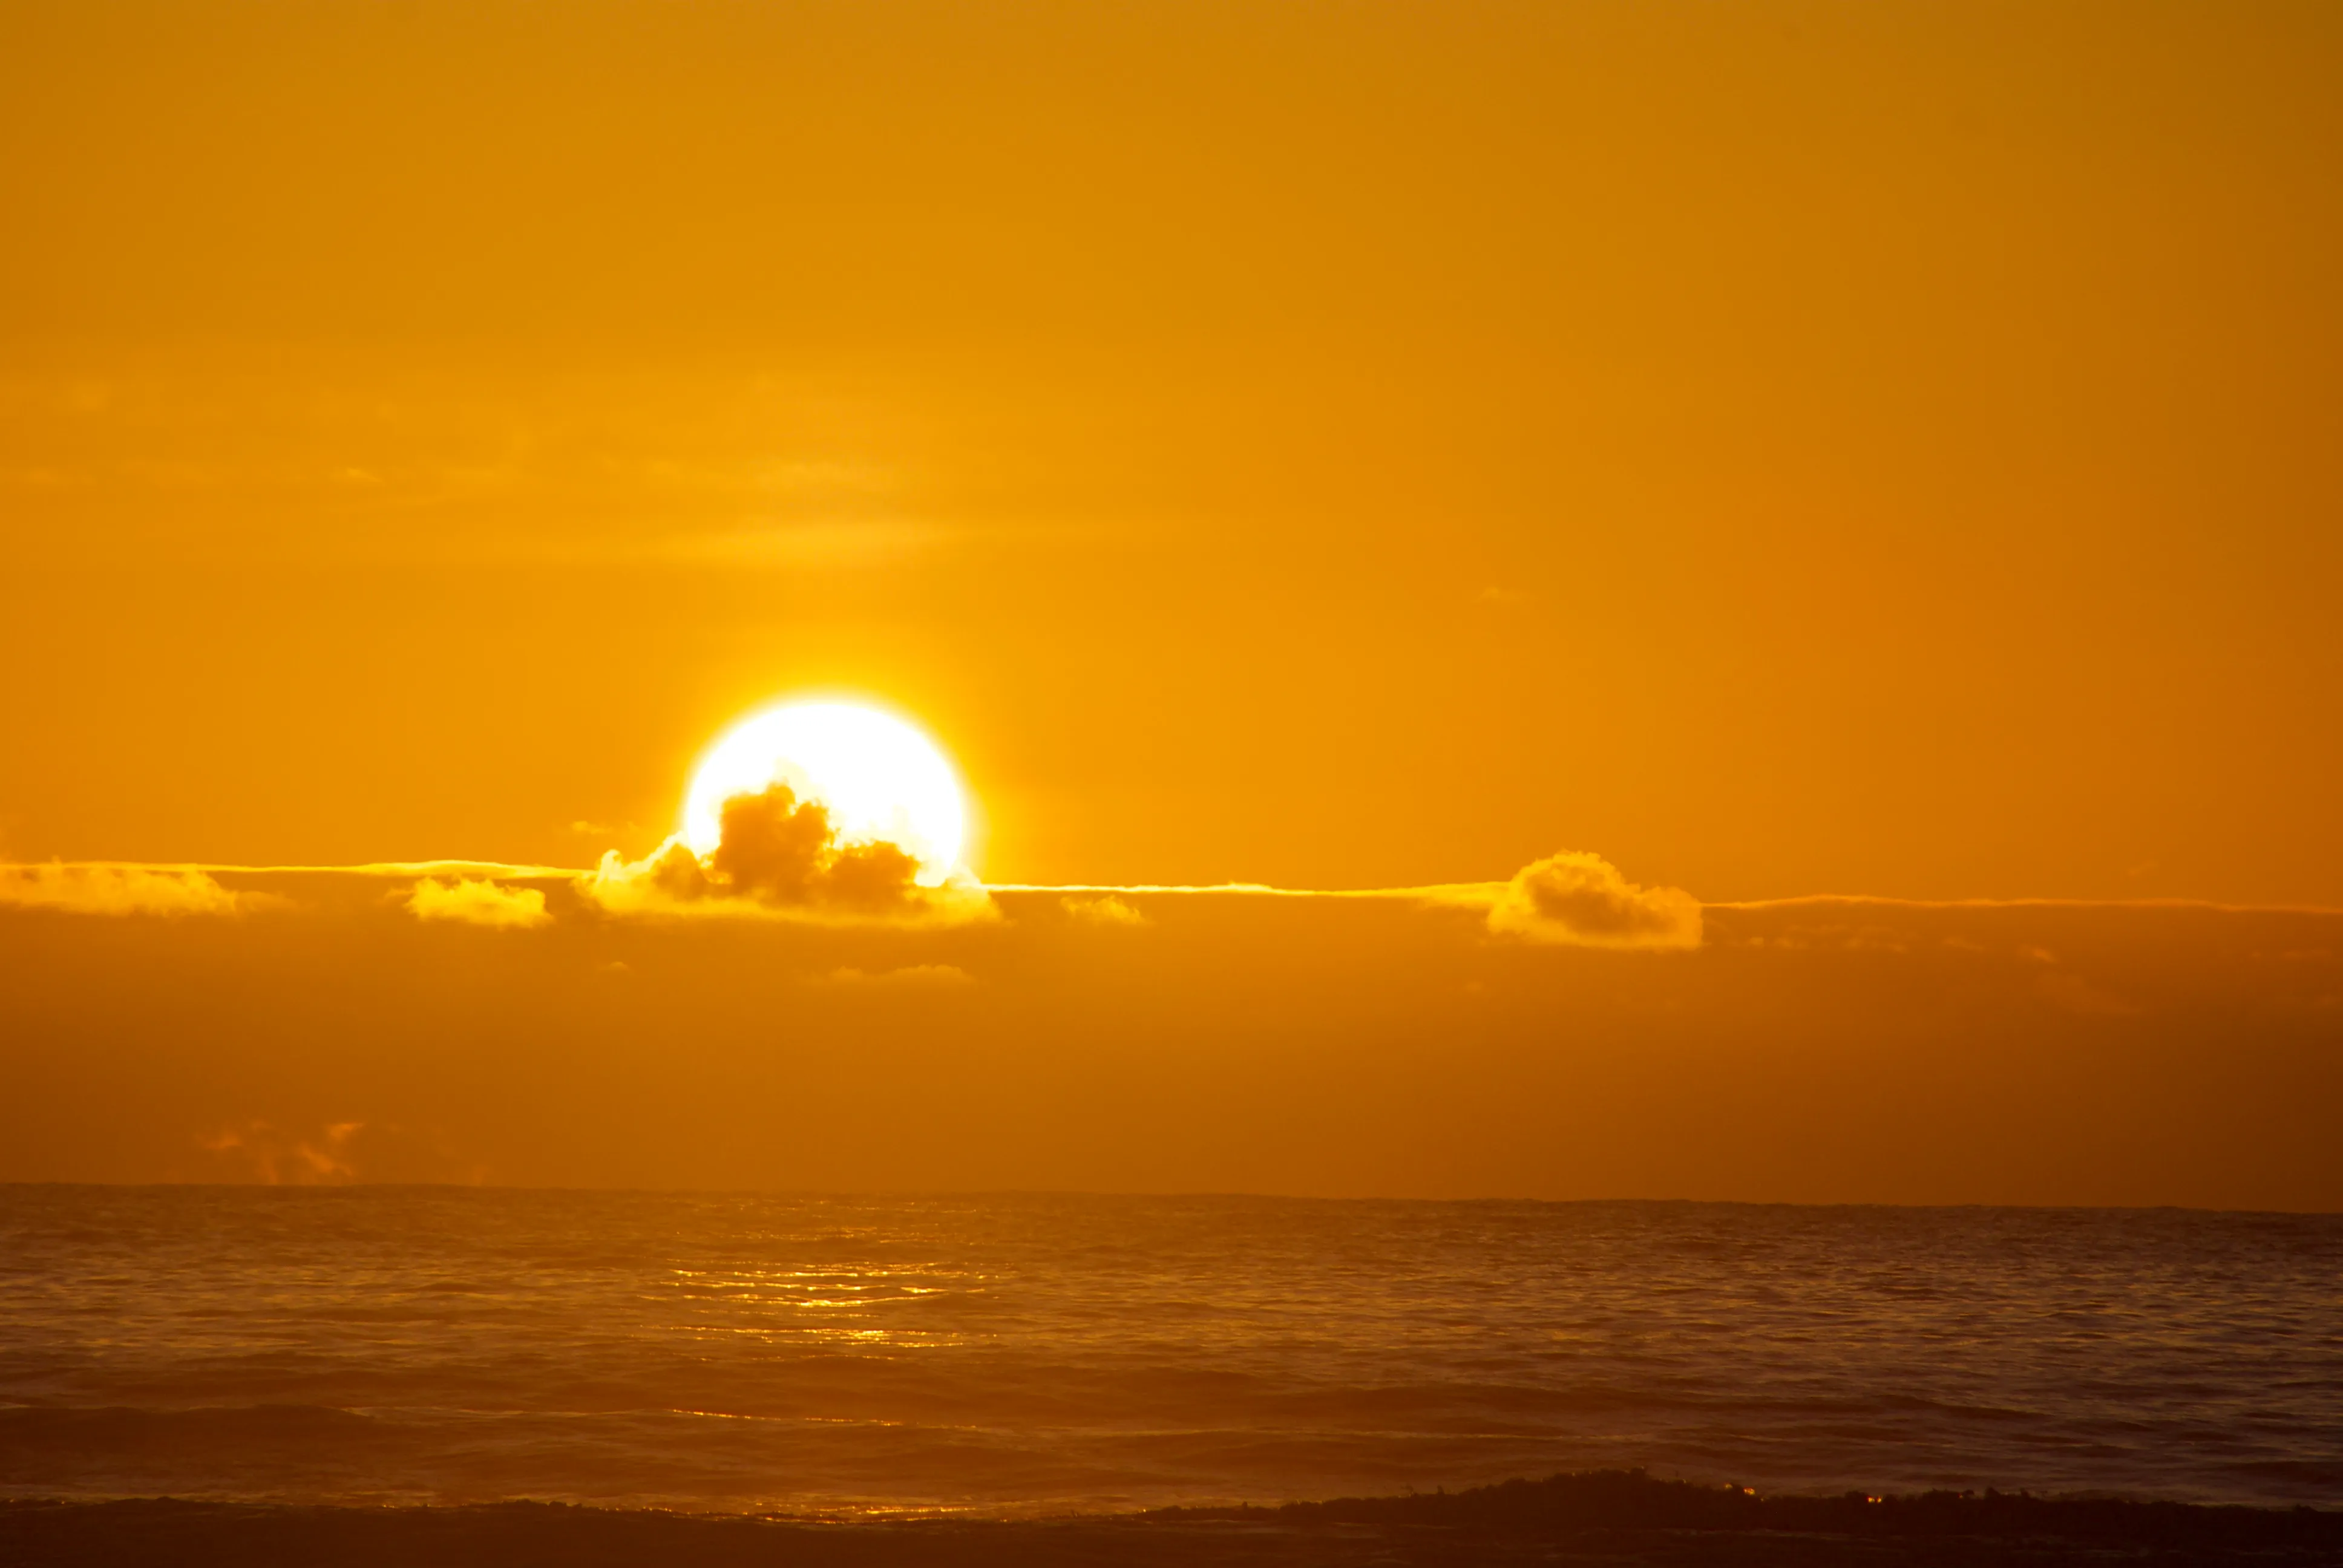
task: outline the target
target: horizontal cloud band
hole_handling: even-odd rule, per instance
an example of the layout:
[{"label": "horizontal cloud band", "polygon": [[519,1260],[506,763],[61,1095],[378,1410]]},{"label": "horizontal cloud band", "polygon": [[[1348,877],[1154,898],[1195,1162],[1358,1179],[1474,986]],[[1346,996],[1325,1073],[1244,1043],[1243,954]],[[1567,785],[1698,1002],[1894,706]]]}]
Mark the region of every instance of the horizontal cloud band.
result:
[{"label": "horizontal cloud band", "polygon": [[[401,902],[417,920],[521,930],[550,925],[558,918],[543,888],[514,883],[567,881],[583,910],[606,917],[775,917],[825,924],[947,926],[1000,917],[986,888],[970,879],[930,889],[916,884],[912,859],[888,842],[840,842],[819,802],[797,800],[785,784],[725,803],[719,844],[704,857],[673,838],[639,861],[609,852],[591,872],[456,861],[298,869],[300,872],[418,876]],[[1527,866],[1507,882],[1336,892],[1282,890],[1250,884],[1215,888],[1084,887],[1001,890],[1057,891],[1061,912],[1078,924],[1140,930],[1150,923],[1133,897],[1205,892],[1277,898],[1395,899],[1480,910],[1492,935],[1537,943],[1651,951],[1698,948],[1702,940],[1701,905],[1680,889],[1638,887],[1596,854],[1566,850]],[[104,915],[226,915],[283,901],[275,896],[231,890],[209,873],[237,869],[53,863],[0,867],[0,905]],[[297,869],[251,867],[249,875]]]}]

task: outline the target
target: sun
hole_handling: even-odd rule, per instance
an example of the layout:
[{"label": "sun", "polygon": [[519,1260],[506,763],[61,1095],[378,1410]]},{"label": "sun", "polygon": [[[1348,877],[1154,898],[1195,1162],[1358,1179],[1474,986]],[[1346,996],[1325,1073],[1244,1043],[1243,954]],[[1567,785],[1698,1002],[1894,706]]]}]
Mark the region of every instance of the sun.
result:
[{"label": "sun", "polygon": [[919,884],[936,887],[961,867],[967,814],[961,786],[948,758],[925,734],[900,718],[868,705],[838,701],[793,701],[757,712],[725,732],[703,757],[692,778],[685,802],[681,836],[694,854],[707,855],[719,845],[721,804],[736,795],[759,792],[777,781],[826,807],[841,842],[893,842],[915,859]]}]

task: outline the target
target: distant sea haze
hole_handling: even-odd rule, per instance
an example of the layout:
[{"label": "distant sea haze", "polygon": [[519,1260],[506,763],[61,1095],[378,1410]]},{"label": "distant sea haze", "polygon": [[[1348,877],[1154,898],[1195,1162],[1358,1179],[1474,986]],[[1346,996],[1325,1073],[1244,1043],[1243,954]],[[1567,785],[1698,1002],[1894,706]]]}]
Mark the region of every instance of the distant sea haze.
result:
[{"label": "distant sea haze", "polygon": [[1657,1203],[1386,1202],[1223,1198],[804,1198],[409,1188],[284,1189],[0,1187],[0,1494],[446,1503],[517,1497],[725,1510],[1033,1513],[1404,1491],[1614,1464],[1776,1491],[2020,1489],[2330,1506],[2343,1493],[2343,1216],[2072,1210],[1814,1208]]},{"label": "distant sea haze", "polygon": [[1931,905],[1843,899],[1698,910],[1699,946],[1617,950],[1493,930],[1488,887],[1358,898],[1247,891],[990,890],[993,917],[907,927],[597,912],[560,877],[508,887],[350,872],[220,873],[229,912],[106,914],[21,904],[0,910],[0,1181],[336,1181],[689,1191],[1257,1192],[1329,1198],[1692,1200],[2343,1211],[2343,912],[2141,904]]}]

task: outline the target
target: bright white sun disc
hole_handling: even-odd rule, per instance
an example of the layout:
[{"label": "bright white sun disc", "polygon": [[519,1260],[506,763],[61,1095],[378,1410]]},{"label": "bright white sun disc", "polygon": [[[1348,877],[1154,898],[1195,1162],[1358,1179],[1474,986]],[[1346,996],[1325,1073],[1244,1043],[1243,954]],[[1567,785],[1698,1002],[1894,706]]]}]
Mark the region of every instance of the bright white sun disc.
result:
[{"label": "bright white sun disc", "polygon": [[777,781],[826,807],[841,842],[882,840],[896,844],[919,861],[918,883],[937,886],[960,867],[967,816],[959,779],[945,755],[913,725],[879,709],[848,702],[799,701],[758,712],[726,732],[706,754],[693,776],[685,804],[682,837],[695,854],[708,855],[719,843],[722,802],[737,795],[759,793]]}]

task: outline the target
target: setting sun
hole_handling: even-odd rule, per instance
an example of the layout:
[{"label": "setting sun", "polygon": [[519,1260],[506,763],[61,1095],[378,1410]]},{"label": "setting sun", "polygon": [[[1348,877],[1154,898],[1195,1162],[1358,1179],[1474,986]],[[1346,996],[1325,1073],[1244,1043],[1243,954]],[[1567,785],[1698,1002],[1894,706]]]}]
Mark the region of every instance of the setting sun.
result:
[{"label": "setting sun", "polygon": [[0,1567],[558,1563],[673,1568],[1427,1568],[1601,1561],[1617,1568],[2343,1565],[2343,4],[2334,0],[1228,0],[980,5],[959,0],[0,0],[0,554],[12,574],[0,637]]},{"label": "setting sun", "polygon": [[694,773],[684,808],[682,839],[696,855],[717,849],[723,801],[779,783],[827,808],[840,842],[893,842],[919,861],[918,883],[936,887],[961,866],[967,814],[960,785],[952,766],[939,748],[912,724],[876,709],[850,702],[800,700],[764,709],[731,728],[707,753]]}]

